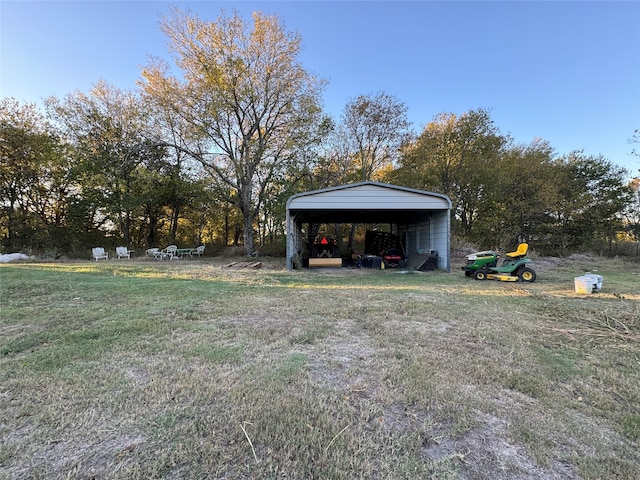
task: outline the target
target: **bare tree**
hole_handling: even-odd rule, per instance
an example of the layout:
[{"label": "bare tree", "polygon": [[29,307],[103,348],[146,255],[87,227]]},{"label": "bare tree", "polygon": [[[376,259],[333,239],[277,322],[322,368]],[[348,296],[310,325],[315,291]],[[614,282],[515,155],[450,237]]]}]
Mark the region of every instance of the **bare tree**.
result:
[{"label": "bare tree", "polygon": [[[635,129],[634,133],[630,139],[629,138],[628,143],[633,144],[640,144],[640,129]],[[631,152],[631,154],[636,156],[640,156],[640,151],[638,151],[635,147]]]},{"label": "bare tree", "polygon": [[[636,129],[633,134],[631,138],[628,141],[629,144],[636,145],[640,144],[640,129]],[[630,153],[635,156],[640,158],[640,150],[638,150],[635,146]]]},{"label": "bare tree", "polygon": [[406,105],[387,93],[381,92],[375,95],[361,95],[349,102],[345,108],[342,119],[343,126],[346,131],[347,140],[353,153],[357,170],[362,181],[373,179],[375,173],[383,167],[392,165],[398,154],[400,147],[408,137],[410,124],[407,118],[407,109]]}]

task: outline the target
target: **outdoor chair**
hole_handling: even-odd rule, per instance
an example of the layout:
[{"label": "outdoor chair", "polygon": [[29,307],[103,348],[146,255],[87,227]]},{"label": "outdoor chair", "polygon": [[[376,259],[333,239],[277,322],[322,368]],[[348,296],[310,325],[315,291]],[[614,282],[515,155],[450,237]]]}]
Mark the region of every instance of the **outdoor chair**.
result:
[{"label": "outdoor chair", "polygon": [[92,256],[97,262],[99,259],[103,259],[108,260],[108,253],[101,247],[95,247],[93,248],[92,249]]},{"label": "outdoor chair", "polygon": [[122,258],[126,258],[130,259],[131,250],[130,252],[127,248],[128,247],[121,246],[123,247],[116,247],[116,254],[118,259]]},{"label": "outdoor chair", "polygon": [[203,256],[205,248],[205,245],[201,245],[192,251],[192,255],[194,255]]},{"label": "outdoor chair", "polygon": [[154,258],[158,260],[164,260],[162,259],[167,258],[170,260],[174,258],[178,259],[177,253],[177,249],[178,250],[176,245],[169,245],[169,246],[162,250],[158,251],[154,253]]},{"label": "outdoor chair", "polygon": [[156,253],[160,251],[160,249],[158,248],[150,248],[145,251],[145,254],[148,256],[155,257]]}]

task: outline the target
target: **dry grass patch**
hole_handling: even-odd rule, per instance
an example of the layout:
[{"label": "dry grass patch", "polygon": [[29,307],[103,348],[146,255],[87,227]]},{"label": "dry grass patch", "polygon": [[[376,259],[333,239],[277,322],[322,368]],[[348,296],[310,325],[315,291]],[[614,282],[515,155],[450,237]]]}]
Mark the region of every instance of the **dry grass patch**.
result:
[{"label": "dry grass patch", "polygon": [[573,291],[573,277],[582,274],[583,262],[544,261],[536,284],[473,281],[459,272],[428,274],[347,270],[287,272],[274,260],[259,270],[230,270],[210,259],[204,262],[127,262],[1,265],[3,306],[0,327],[0,478],[282,478],[351,479],[421,478],[554,479],[639,478],[640,378],[638,367],[639,269],[615,261],[591,260],[589,266],[605,276],[603,293],[578,297]]}]

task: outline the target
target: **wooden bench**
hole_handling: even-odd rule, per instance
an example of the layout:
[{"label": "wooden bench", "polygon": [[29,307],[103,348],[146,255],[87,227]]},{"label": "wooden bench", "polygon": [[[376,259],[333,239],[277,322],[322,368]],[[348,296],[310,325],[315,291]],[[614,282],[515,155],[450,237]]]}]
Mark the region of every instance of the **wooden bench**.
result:
[{"label": "wooden bench", "polygon": [[309,268],[316,267],[342,267],[342,258],[309,258]]}]

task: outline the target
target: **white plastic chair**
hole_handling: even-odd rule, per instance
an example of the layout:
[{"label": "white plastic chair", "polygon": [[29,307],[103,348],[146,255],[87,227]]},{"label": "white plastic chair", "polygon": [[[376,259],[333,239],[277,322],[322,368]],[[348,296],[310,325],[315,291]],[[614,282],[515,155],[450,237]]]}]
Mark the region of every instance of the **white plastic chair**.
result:
[{"label": "white plastic chair", "polygon": [[205,245],[201,245],[192,251],[192,255],[194,255],[203,256],[205,248]]},{"label": "white plastic chair", "polygon": [[108,253],[106,252],[105,251],[103,247],[95,247],[93,248],[92,249],[92,254],[93,258],[97,261],[100,259],[108,260]]},{"label": "white plastic chair", "polygon": [[154,258],[158,259],[159,260],[164,260],[162,259],[167,258],[170,260],[174,258],[178,259],[177,252],[177,246],[175,245],[169,245],[169,246],[162,250],[158,251],[154,253]]},{"label": "white plastic chair", "polygon": [[126,258],[130,259],[131,250],[130,252],[127,248],[128,247],[116,247],[116,254],[118,259],[122,258]]}]

